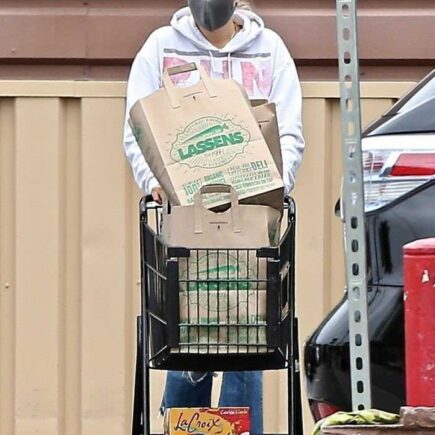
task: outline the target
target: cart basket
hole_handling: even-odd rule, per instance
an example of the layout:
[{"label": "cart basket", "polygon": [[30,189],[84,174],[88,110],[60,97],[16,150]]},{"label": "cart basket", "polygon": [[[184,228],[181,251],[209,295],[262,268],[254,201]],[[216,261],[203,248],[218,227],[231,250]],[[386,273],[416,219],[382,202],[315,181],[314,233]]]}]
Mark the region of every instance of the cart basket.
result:
[{"label": "cart basket", "polygon": [[294,305],[295,205],[291,197],[285,200],[285,229],[277,247],[226,249],[205,248],[197,249],[168,246],[160,236],[161,207],[143,198],[140,204],[141,271],[142,314],[145,351],[145,363],[151,368],[170,370],[209,371],[242,370],[262,370],[286,368],[294,354],[291,344],[295,318]]}]

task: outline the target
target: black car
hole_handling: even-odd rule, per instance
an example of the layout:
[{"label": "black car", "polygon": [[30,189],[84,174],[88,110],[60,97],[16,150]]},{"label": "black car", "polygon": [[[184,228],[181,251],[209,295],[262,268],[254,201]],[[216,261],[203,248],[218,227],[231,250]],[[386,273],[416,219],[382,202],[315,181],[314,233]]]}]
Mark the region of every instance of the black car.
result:
[{"label": "black car", "polygon": [[[402,245],[415,240],[435,236],[435,69],[380,118],[363,132],[362,144],[364,173],[366,238],[367,242],[368,312],[371,360],[372,407],[396,413],[405,402],[403,281],[402,256]],[[306,342],[304,350],[304,360],[308,399],[314,419],[318,420],[336,411],[352,409],[350,381],[348,309],[347,295],[342,299]]]}]

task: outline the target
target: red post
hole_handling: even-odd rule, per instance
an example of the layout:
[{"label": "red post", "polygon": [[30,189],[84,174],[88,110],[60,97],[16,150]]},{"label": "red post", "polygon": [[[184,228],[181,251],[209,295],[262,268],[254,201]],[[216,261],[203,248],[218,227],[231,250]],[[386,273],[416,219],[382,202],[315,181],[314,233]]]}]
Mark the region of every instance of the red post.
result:
[{"label": "red post", "polygon": [[404,284],[405,328],[406,378],[406,402],[408,406],[435,406],[435,237],[416,241],[404,246]]}]

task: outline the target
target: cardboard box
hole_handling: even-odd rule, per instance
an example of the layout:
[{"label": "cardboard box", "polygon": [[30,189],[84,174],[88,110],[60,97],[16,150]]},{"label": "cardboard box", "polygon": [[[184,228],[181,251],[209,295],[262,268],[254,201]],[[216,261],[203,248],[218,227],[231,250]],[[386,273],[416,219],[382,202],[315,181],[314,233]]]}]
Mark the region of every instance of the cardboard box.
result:
[{"label": "cardboard box", "polygon": [[164,435],[184,435],[188,434],[203,435],[249,435],[250,427],[250,419],[249,408],[245,407],[229,407],[225,408],[175,408],[167,409],[165,413],[164,426]]},{"label": "cardboard box", "polygon": [[[232,185],[242,199],[252,198],[254,202],[281,210],[283,199],[283,181],[274,159],[255,118],[243,88],[236,81],[228,79],[224,80],[210,79],[199,66],[201,80],[191,87],[181,88],[175,87],[168,75],[180,72],[176,67],[164,74],[164,87],[137,102],[130,111],[130,124],[137,141],[152,171],[173,205],[191,205],[195,194],[203,184],[219,183]],[[212,207],[229,202],[227,197],[217,194],[207,198],[207,206]]]}]

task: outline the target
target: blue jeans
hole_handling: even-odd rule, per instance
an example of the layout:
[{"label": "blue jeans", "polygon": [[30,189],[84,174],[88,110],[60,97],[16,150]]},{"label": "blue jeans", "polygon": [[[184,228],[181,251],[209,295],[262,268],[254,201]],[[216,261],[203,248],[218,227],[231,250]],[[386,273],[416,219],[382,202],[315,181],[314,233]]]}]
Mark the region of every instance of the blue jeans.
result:
[{"label": "blue jeans", "polygon": [[[262,401],[263,391],[263,375],[261,371],[241,371],[237,372],[224,372],[219,402],[219,407],[226,407],[245,406],[250,408],[251,429],[250,433],[254,435],[263,434],[263,413],[262,409],[263,405]],[[166,384],[162,402],[162,411],[166,408],[181,407],[211,407],[211,393],[213,377],[213,373],[169,371],[167,375]]]}]

